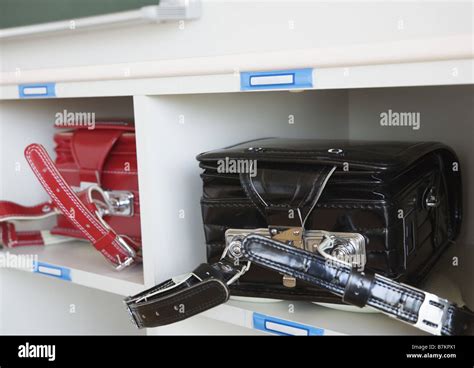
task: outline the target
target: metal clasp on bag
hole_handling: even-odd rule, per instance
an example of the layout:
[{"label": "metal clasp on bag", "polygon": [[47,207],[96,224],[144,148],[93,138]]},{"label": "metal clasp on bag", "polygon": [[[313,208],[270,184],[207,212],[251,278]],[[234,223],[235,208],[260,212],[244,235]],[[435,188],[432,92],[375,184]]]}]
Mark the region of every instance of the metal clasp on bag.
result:
[{"label": "metal clasp on bag", "polygon": [[[114,216],[130,217],[134,215],[134,210],[133,201],[134,197],[133,193],[126,191],[106,191],[96,185],[92,185],[87,188],[87,192],[88,198],[91,203],[95,203],[101,214],[101,216],[109,215]],[[95,193],[100,195],[100,199],[93,197]]]},{"label": "metal clasp on bag", "polygon": [[[242,250],[242,246],[243,236],[235,236],[230,242],[226,242],[226,246],[222,254],[220,259],[221,261],[226,260],[231,262],[235,266],[240,266],[240,261],[243,255]],[[236,281],[250,269],[251,262],[246,260],[240,269],[232,278],[227,281],[227,285],[231,285]]]},{"label": "metal clasp on bag", "polygon": [[[123,191],[108,192],[96,185],[93,185],[87,188],[87,195],[89,203],[94,203],[97,209],[95,213],[97,218],[105,228],[111,230],[110,226],[102,217],[108,215],[125,216],[133,216],[133,194],[129,192]],[[131,265],[135,261],[137,254],[135,250],[130,246],[122,235],[117,234],[116,239],[120,246],[128,255],[126,259],[123,262],[118,254],[116,262],[112,262],[109,258],[106,258],[114,267],[117,272]],[[96,192],[102,197],[99,199],[93,196]]]},{"label": "metal clasp on bag", "polygon": [[[242,241],[247,235],[254,234],[270,237],[274,239],[307,251],[320,254],[329,261],[356,268],[361,271],[365,268],[366,261],[365,238],[360,233],[332,232],[317,230],[304,230],[298,227],[290,228],[260,228],[252,230],[246,229],[228,229],[225,234],[226,246],[222,258],[235,252],[234,248],[238,248]],[[291,287],[292,280],[286,277],[287,286]],[[285,283],[285,275],[283,280]]]},{"label": "metal clasp on bag", "polygon": [[[303,231],[303,227],[292,227],[288,228],[276,227],[269,227],[270,236],[274,239],[295,247],[299,249],[304,249]],[[292,276],[287,275],[283,275],[282,279],[282,283],[284,287],[292,288],[296,287],[296,278]]]},{"label": "metal clasp on bag", "polygon": [[359,271],[363,271],[366,263],[365,238],[361,234],[355,233],[336,233],[321,231],[323,238],[321,242],[317,245],[313,245],[317,252],[329,261],[337,263],[342,263],[352,268],[355,268]]}]

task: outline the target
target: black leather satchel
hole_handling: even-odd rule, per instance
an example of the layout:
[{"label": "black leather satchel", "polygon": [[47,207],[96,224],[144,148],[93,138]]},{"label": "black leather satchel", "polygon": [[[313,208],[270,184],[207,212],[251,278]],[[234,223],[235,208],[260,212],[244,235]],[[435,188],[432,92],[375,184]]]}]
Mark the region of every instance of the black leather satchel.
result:
[{"label": "black leather satchel", "polygon": [[[306,230],[322,230],[330,232],[360,234],[364,245],[357,250],[352,243],[335,245],[333,253],[348,253],[364,263],[364,268],[402,282],[417,286],[432,267],[442,252],[458,235],[461,222],[461,175],[457,157],[451,149],[439,143],[359,142],[275,139],[271,138],[253,141],[199,155],[203,183],[202,210],[207,246],[208,262],[213,263],[219,260],[226,245],[225,232],[229,229],[283,228],[290,227],[302,227]],[[256,265],[231,286],[232,295],[268,297],[282,299],[339,302],[339,298],[328,292],[301,282],[296,282],[276,272],[269,271]],[[246,166],[254,164],[253,170],[245,170]]]},{"label": "black leather satchel", "polygon": [[[224,302],[232,295],[353,304],[360,307],[369,305],[389,315],[433,334],[470,334],[473,330],[473,313],[436,296],[415,288],[425,277],[442,253],[456,238],[460,231],[462,208],[460,167],[455,153],[444,144],[429,142],[375,142],[333,141],[267,138],[248,142],[198,155],[203,181],[202,212],[207,246],[208,264],[200,265],[193,273],[166,282],[126,300],[133,320],[139,327],[158,326],[184,319]],[[185,306],[182,314],[177,306]]]}]

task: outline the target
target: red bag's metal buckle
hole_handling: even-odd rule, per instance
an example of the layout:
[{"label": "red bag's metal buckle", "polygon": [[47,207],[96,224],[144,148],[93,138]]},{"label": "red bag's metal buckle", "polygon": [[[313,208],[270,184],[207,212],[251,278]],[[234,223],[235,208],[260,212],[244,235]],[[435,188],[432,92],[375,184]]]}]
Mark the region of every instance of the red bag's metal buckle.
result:
[{"label": "red bag's metal buckle", "polygon": [[[87,200],[96,206],[95,214],[97,218],[106,229],[113,230],[104,219],[103,217],[107,215],[122,216],[133,216],[133,194],[126,191],[105,191],[97,185],[92,185],[87,188]],[[109,260],[116,270],[119,271],[131,265],[138,257],[137,253],[133,247],[127,243],[127,239],[131,242],[133,241],[124,235],[117,234],[117,240],[123,251],[129,255],[123,262],[117,254],[117,262],[115,263]]]},{"label": "red bag's metal buckle", "polygon": [[[268,228],[248,229],[228,229],[225,234],[226,246],[222,257],[230,255],[234,258],[239,258],[240,252],[241,243],[245,237],[251,234],[255,234],[270,237],[276,240],[313,253],[318,253],[324,257],[328,262],[332,262],[363,270],[366,263],[366,259],[365,240],[364,236],[358,233],[340,232],[332,232],[320,230],[304,230],[299,227],[272,227]],[[288,287],[294,287],[296,280],[290,276],[283,275],[283,284]]]}]

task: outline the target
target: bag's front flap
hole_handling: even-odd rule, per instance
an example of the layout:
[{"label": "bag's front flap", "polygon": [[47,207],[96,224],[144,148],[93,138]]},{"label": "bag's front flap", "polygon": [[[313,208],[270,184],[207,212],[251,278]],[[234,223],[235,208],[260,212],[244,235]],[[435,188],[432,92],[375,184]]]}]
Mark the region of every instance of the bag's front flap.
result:
[{"label": "bag's front flap", "polygon": [[302,226],[317,202],[327,181],[335,168],[331,166],[321,166],[310,170],[281,170],[270,168],[261,168],[256,171],[254,177],[249,173],[240,173],[240,181],[242,186],[249,199],[253,202],[266,219],[268,225],[293,226]]},{"label": "bag's front flap", "polygon": [[120,121],[109,121],[97,121],[93,127],[88,127],[84,125],[79,125],[69,132],[56,134],[56,142],[59,143],[61,136],[71,137],[66,140],[69,147],[68,148],[79,171],[80,182],[95,183],[100,183],[101,173],[113,147],[117,144],[121,137],[127,134],[133,136],[134,127],[132,122]]},{"label": "bag's front flap", "polygon": [[305,164],[330,165],[341,166],[345,163],[349,163],[352,168],[371,170],[398,170],[408,166],[424,155],[438,149],[448,149],[445,145],[435,142],[384,142],[362,141],[328,140],[296,139],[265,138],[246,142],[218,150],[202,153],[196,158],[204,165],[209,162],[226,159],[255,159],[262,162],[297,163]]}]

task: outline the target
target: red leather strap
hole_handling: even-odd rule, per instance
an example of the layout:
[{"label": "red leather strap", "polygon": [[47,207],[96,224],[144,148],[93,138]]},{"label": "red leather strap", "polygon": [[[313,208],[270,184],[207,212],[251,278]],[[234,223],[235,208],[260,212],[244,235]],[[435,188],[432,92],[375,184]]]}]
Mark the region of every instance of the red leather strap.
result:
[{"label": "red leather strap", "polygon": [[1,243],[5,246],[11,248],[21,246],[40,246],[44,245],[44,241],[42,235],[40,231],[25,231],[17,232],[13,223],[7,222],[0,222]]},{"label": "red leather strap", "polygon": [[11,248],[21,246],[44,245],[43,237],[40,231],[16,231],[15,225],[9,221],[20,220],[35,220],[55,215],[57,212],[54,206],[49,202],[43,202],[38,205],[29,207],[20,205],[9,201],[0,201],[0,229],[1,243],[5,246]]},{"label": "red leather strap", "polygon": [[51,198],[52,202],[71,223],[84,234],[84,235],[117,269],[121,269],[126,266],[133,263],[136,253],[126,240],[118,235],[104,223],[97,213],[92,211],[94,208],[92,203],[88,202],[86,206],[69,186],[60,174],[45,149],[41,145],[35,144],[31,144],[25,150],[25,157],[40,182]]}]

